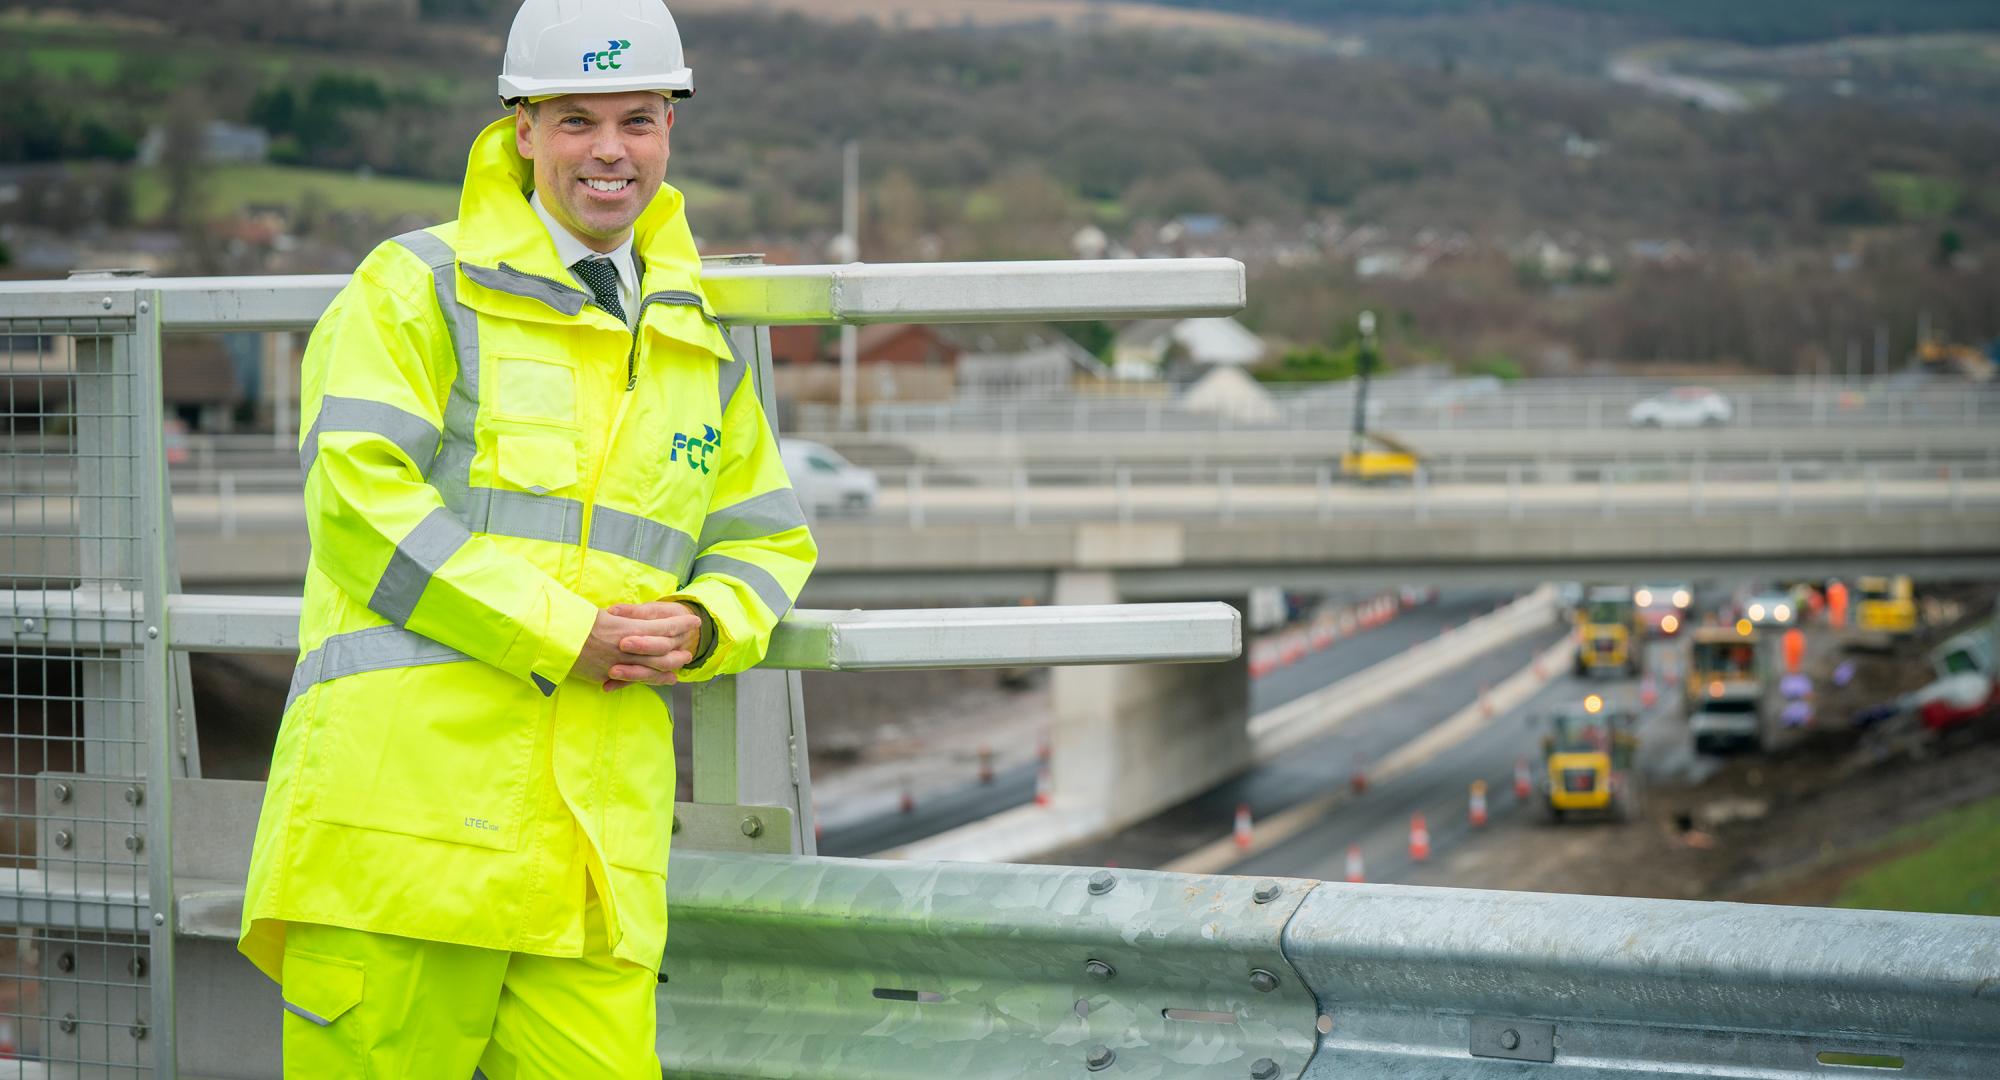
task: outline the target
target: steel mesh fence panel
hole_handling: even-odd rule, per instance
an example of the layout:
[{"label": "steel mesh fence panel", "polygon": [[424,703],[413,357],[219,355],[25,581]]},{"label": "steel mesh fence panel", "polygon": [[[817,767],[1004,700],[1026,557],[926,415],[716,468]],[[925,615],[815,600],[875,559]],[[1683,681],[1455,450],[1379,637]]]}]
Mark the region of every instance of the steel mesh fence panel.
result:
[{"label": "steel mesh fence panel", "polygon": [[153,1055],[148,827],[148,665],[159,652],[144,647],[148,584],[144,520],[153,499],[144,493],[143,419],[158,409],[156,388],[134,362],[134,317],[0,320],[0,589],[0,632],[0,944],[0,1057],[14,1056],[51,1076],[118,1077],[150,1075]]}]

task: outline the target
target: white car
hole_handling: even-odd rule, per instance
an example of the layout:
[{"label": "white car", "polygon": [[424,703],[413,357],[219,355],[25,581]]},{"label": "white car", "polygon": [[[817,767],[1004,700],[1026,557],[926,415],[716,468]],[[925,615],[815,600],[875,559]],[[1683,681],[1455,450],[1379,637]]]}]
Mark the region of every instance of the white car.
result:
[{"label": "white car", "polygon": [[1756,629],[1788,628],[1797,624],[1799,614],[1795,608],[1792,597],[1784,593],[1754,594],[1744,604],[1743,615]]},{"label": "white car", "polygon": [[873,472],[855,465],[824,444],[806,440],[786,439],[780,443],[781,458],[798,497],[808,513],[866,513],[874,508],[879,487],[878,479]]},{"label": "white car", "polygon": [[1628,413],[1631,425],[1667,428],[1692,428],[1729,423],[1733,418],[1733,407],[1727,397],[1715,391],[1701,387],[1678,387],[1636,403]]}]

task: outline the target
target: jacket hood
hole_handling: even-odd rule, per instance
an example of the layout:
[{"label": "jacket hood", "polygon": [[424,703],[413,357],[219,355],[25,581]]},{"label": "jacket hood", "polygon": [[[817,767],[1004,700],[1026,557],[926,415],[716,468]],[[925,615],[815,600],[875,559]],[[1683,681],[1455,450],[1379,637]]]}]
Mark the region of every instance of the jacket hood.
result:
[{"label": "jacket hood", "polygon": [[[553,241],[527,200],[534,189],[533,164],[516,150],[514,116],[495,120],[476,137],[471,150],[461,197],[457,245],[461,262],[496,268],[503,262],[520,271],[569,282],[568,269],[560,264]],[[634,224],[634,252],[643,264],[642,293],[676,289],[699,293],[700,259],[685,219],[683,194],[665,182]]]}]

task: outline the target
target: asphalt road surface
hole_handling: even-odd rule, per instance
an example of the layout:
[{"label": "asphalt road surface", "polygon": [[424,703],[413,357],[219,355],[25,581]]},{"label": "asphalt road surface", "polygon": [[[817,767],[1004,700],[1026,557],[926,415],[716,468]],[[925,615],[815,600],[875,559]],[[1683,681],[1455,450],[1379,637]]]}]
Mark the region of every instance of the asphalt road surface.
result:
[{"label": "asphalt road surface", "polygon": [[[1348,784],[1356,763],[1377,761],[1478,699],[1482,687],[1493,685],[1529,665],[1533,657],[1568,632],[1567,626],[1553,626],[1481,655],[1459,667],[1452,677],[1435,680],[1360,714],[1325,735],[1294,748],[1281,759],[1259,767],[1107,839],[1073,847],[1050,856],[1047,861],[1080,865],[1159,866],[1229,832],[1237,805],[1248,803],[1254,818],[1262,818]],[[1513,759],[1506,759],[1510,776]]]},{"label": "asphalt road surface", "polygon": [[[1543,812],[1536,793],[1523,803],[1511,793],[1515,763],[1523,757],[1535,764],[1543,717],[1555,707],[1576,702],[1593,692],[1638,711],[1640,682],[1631,679],[1579,678],[1566,673],[1551,681],[1519,707],[1500,713],[1469,738],[1418,767],[1334,808],[1306,830],[1228,867],[1227,873],[1344,880],[1349,845],[1359,845],[1368,882],[1408,882],[1416,868],[1408,850],[1412,814],[1424,813],[1434,860],[1452,848],[1477,840],[1468,817],[1469,788],[1474,780],[1486,781],[1489,823]],[[1693,756],[1675,698],[1674,680],[1660,680],[1660,700],[1642,719],[1639,765],[1648,776],[1686,776],[1690,770],[1712,768],[1711,760]],[[1649,661],[1671,663],[1676,650],[1672,644],[1652,643]]]},{"label": "asphalt road surface", "polygon": [[[1490,589],[1442,590],[1434,602],[1407,609],[1390,622],[1339,641],[1325,649],[1251,682],[1251,714],[1274,708],[1369,667],[1511,600],[1513,592]],[[1032,799],[1037,765],[1030,763],[998,771],[992,784],[970,786],[925,799],[912,814],[889,813],[827,829],[819,841],[819,854],[831,856],[861,856],[904,845],[1027,803]],[[1477,694],[1478,684],[1473,682],[1469,693]]]}]

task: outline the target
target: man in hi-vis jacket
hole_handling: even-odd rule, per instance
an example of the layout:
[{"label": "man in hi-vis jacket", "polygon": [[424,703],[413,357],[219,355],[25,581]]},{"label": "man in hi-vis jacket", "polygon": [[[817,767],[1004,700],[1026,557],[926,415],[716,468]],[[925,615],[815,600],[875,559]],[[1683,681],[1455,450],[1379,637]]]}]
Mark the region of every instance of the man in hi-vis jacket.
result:
[{"label": "man in hi-vis jacket", "polygon": [[676,773],[666,687],[753,667],[810,573],[817,553],[743,358],[736,357],[704,294],[681,194],[664,182],[675,103],[694,91],[674,22],[660,0],[527,0],[513,24],[498,90],[512,110],[473,142],[457,221],[395,238],[371,252],[316,326],[304,361],[301,459],[312,554],[305,585],[300,648],[253,851],[239,948],[282,987],[286,1074],[334,1077],[656,1077],[654,998],[667,928],[665,885]]}]

